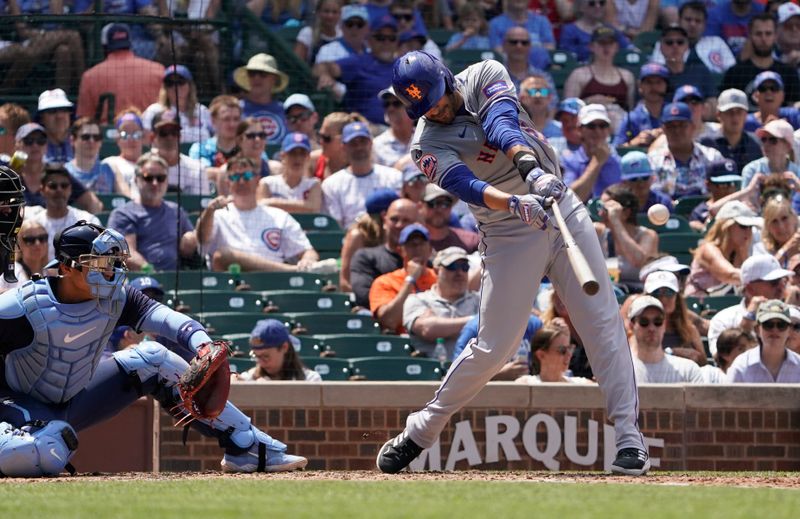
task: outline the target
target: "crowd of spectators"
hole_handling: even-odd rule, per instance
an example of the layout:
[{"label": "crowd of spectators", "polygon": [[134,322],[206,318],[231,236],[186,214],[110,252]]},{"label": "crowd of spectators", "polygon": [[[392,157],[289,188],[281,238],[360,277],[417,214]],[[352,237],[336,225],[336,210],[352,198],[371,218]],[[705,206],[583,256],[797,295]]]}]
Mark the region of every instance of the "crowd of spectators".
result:
[{"label": "crowd of spectators", "polygon": [[[481,282],[480,233],[468,207],[417,170],[408,152],[415,125],[390,87],[393,62],[405,51],[421,49],[446,59],[471,51],[490,53],[506,66],[523,108],[559,155],[564,180],[592,210],[597,235],[617,289],[640,382],[800,382],[800,222],[800,6],[792,2],[740,0],[661,2],[653,0],[506,0],[502,2],[385,0],[351,4],[338,0],[275,2],[252,0],[245,6],[272,30],[300,27],[292,47],[296,58],[308,65],[317,91],[295,91],[284,63],[264,51],[243,57],[226,82],[222,74],[213,25],[193,31],[166,30],[158,25],[109,24],[102,30],[103,61],[86,70],[81,33],[63,27],[41,32],[16,22],[16,40],[0,43],[0,66],[10,67],[0,90],[14,88],[36,62],[52,63],[56,71],[49,89],[40,92],[34,114],[11,102],[0,105],[0,154],[26,153],[27,159],[20,171],[28,207],[19,239],[17,278],[30,279],[53,257],[52,236],[80,219],[97,222],[100,214],[129,241],[132,270],[171,271],[194,261],[212,270],[297,272],[320,269],[320,257],[295,216],[304,213],[327,215],[345,232],[337,266],[339,290],[352,293],[355,309],[371,315],[385,333],[406,334],[416,353],[452,361],[477,334],[478,290]],[[565,307],[550,285],[544,282],[518,353],[495,378],[525,382],[591,382],[591,366]],[[242,379],[316,378],[295,356],[290,335],[273,322],[260,321],[252,333],[251,346],[258,365]],[[215,17],[222,2],[183,9],[144,1],[122,6],[102,3],[106,13],[179,15],[201,20]],[[9,0],[2,8],[9,14],[92,13],[97,3],[51,1],[34,4]],[[682,250],[668,245],[675,237],[649,223],[644,215],[655,204],[665,204],[685,239]],[[192,215],[166,195],[174,192],[207,197],[202,210]],[[340,108],[325,114],[314,105],[320,91],[329,94]],[[99,196],[115,194],[130,199],[122,206],[105,208]],[[703,305],[724,295],[742,299],[721,309]],[[168,48],[171,35],[179,50],[177,64]],[[112,153],[100,151],[109,139],[117,146]],[[450,31],[437,44],[433,31]],[[102,124],[114,108],[112,125]],[[112,92],[116,108],[106,102]]]}]

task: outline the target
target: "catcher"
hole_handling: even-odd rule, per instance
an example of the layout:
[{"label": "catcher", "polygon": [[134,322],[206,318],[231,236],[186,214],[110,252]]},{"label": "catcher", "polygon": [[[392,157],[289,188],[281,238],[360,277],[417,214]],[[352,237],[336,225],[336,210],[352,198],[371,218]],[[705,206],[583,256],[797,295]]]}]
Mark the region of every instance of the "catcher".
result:
[{"label": "catcher", "polygon": [[[249,418],[227,401],[229,382],[227,346],[212,341],[200,323],[153,300],[134,288],[124,287],[128,249],[125,239],[118,232],[81,221],[65,229],[53,239],[57,258],[45,268],[45,277],[0,295],[0,411],[0,475],[22,477],[52,476],[73,468],[68,462],[78,446],[77,432],[108,419],[143,395],[152,395],[168,410],[204,435],[216,437],[225,451],[221,464],[224,472],[287,471],[306,467],[307,459],[285,453],[287,447],[252,425]],[[116,326],[125,325],[177,344],[173,352],[157,342],[144,342],[101,361],[101,353]]]}]

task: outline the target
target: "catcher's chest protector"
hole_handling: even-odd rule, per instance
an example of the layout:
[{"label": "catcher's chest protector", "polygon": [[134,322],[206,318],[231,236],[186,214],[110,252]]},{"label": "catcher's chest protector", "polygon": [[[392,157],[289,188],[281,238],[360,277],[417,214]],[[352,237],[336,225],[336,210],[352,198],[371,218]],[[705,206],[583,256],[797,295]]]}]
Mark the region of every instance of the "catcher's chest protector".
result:
[{"label": "catcher's chest protector", "polygon": [[[34,330],[34,338],[30,346],[12,351],[5,359],[5,375],[9,387],[48,403],[60,403],[68,401],[87,385],[91,378],[122,310],[124,304],[110,305],[103,307],[118,309],[114,314],[103,313],[95,300],[74,304],[64,304],[57,302],[46,280],[25,283],[13,297],[0,297],[0,317],[26,315]],[[125,292],[120,290],[118,297],[122,303],[125,299]]]}]

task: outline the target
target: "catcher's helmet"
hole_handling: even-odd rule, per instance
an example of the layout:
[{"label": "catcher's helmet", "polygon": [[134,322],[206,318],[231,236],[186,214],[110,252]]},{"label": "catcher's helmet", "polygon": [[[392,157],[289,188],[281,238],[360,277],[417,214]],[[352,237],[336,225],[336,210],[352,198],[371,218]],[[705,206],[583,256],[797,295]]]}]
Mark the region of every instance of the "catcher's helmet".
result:
[{"label": "catcher's helmet", "polygon": [[0,165],[0,268],[6,281],[12,283],[17,281],[14,272],[16,240],[23,218],[25,201],[23,193],[24,189],[20,178],[14,170],[4,165]]},{"label": "catcher's helmet", "polygon": [[404,55],[395,62],[393,69],[392,86],[395,94],[404,105],[409,116],[413,119],[418,119],[431,109],[446,93],[454,90],[454,77],[451,71],[439,60],[427,52],[419,51],[412,51]]}]

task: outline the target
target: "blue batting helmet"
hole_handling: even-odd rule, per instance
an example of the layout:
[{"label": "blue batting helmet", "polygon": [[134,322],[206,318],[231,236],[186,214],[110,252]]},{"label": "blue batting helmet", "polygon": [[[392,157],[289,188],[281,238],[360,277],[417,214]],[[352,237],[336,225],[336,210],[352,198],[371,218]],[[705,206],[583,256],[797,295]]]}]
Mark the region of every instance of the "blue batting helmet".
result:
[{"label": "blue batting helmet", "polygon": [[393,69],[392,86],[395,94],[404,105],[409,116],[413,119],[418,119],[428,111],[444,96],[446,92],[454,90],[454,76],[440,60],[428,53],[421,51],[412,51],[404,55],[395,62]]}]

